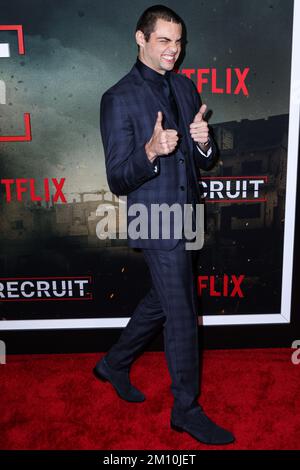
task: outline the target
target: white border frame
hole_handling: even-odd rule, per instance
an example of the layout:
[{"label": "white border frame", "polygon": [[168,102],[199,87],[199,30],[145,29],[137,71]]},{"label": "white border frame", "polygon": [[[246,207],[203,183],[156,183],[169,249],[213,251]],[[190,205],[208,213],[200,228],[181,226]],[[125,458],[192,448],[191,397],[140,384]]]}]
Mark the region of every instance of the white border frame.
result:
[{"label": "white border frame", "polygon": [[[216,325],[271,324],[290,323],[291,315],[291,301],[293,262],[295,219],[296,200],[299,127],[300,105],[300,1],[294,0],[292,54],[291,71],[290,94],[289,123],[288,143],[287,176],[285,211],[284,242],[283,257],[281,313],[268,314],[220,315],[210,315],[199,317],[199,323],[205,325]],[[48,320],[4,320],[0,322],[0,331],[11,330],[23,330],[76,329],[113,328],[124,328],[130,319],[125,317],[115,318],[100,318]]]}]

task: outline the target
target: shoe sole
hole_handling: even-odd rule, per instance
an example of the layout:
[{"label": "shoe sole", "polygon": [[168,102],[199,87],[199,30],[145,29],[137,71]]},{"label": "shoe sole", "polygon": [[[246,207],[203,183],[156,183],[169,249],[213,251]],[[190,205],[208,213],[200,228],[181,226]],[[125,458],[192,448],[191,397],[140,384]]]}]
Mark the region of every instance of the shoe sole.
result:
[{"label": "shoe sole", "polygon": [[198,441],[207,445],[225,445],[233,443],[235,440],[229,441],[221,443],[213,443],[202,440],[201,440],[197,438],[187,430],[181,427],[176,425],[171,422],[170,425],[170,427],[174,430],[178,432],[185,432]]},{"label": "shoe sole", "polygon": [[119,397],[123,400],[130,403],[141,403],[146,400],[145,399],[145,398],[142,400],[129,400],[127,399],[119,393],[118,389],[105,377],[95,368],[94,367],[93,372],[94,376],[98,379],[99,379],[103,382],[109,382],[112,386],[116,392]]},{"label": "shoe sole", "polygon": [[95,367],[93,370],[94,377],[95,376],[98,380],[99,378],[102,382],[106,382],[109,380],[103,376]]},{"label": "shoe sole", "polygon": [[171,424],[171,428],[176,431],[179,432],[184,432],[184,429],[176,425],[172,424],[172,421]]}]

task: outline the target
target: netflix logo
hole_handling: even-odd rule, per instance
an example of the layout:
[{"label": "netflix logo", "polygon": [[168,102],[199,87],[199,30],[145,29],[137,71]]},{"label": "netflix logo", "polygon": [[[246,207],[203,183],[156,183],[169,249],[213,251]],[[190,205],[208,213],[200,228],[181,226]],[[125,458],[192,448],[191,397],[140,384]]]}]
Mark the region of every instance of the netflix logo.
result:
[{"label": "netflix logo", "polygon": [[197,288],[198,296],[202,296],[206,291],[210,297],[236,297],[243,298],[244,296],[242,285],[243,280],[244,282],[245,275],[230,275],[224,274],[223,276],[209,275],[199,275],[197,278]]},{"label": "netflix logo", "polygon": [[43,201],[50,202],[51,194],[53,195],[52,199],[54,203],[59,202],[66,203],[67,201],[63,191],[63,187],[65,183],[65,178],[58,179],[54,178],[44,178],[41,191],[37,191],[37,181],[33,178],[18,178],[14,179],[0,179],[0,189],[4,199],[8,203],[15,201],[22,202],[26,193],[32,202]]},{"label": "netflix logo", "polygon": [[204,91],[208,91],[214,94],[220,94],[237,95],[241,94],[248,97],[249,93],[246,83],[246,79],[251,68],[247,67],[243,69],[237,68],[226,68],[226,70],[222,72],[216,70],[216,68],[186,69],[177,70],[177,73],[185,75],[189,78],[195,80],[197,89],[200,94]]}]

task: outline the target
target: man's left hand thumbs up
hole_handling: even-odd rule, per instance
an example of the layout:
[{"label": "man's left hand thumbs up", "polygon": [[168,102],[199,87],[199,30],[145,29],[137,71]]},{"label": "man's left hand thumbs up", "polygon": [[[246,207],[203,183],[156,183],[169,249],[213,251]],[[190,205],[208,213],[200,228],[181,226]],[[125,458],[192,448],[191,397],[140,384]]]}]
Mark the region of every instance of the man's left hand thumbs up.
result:
[{"label": "man's left hand thumbs up", "polygon": [[190,124],[190,133],[192,138],[196,143],[201,144],[207,144],[209,140],[209,131],[207,122],[205,121],[203,117],[207,109],[207,105],[203,104],[202,104],[198,112],[195,116],[193,121],[194,122]]},{"label": "man's left hand thumbs up", "polygon": [[206,104],[202,104],[197,114],[195,115],[194,122],[199,122],[203,121],[203,117],[207,109],[207,105]]}]

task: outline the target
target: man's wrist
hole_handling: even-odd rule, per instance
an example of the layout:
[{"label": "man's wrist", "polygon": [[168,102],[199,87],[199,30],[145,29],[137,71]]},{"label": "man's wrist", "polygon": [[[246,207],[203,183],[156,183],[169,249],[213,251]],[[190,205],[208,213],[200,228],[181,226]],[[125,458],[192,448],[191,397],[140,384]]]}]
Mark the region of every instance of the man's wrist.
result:
[{"label": "man's wrist", "polygon": [[151,148],[149,143],[148,141],[145,145],[145,150],[148,158],[151,163],[153,163],[157,157],[157,154],[151,150]]},{"label": "man's wrist", "polygon": [[202,143],[198,142],[198,146],[199,145],[201,149],[206,150],[210,147],[211,143],[211,141],[209,137],[208,140],[204,143]]}]

